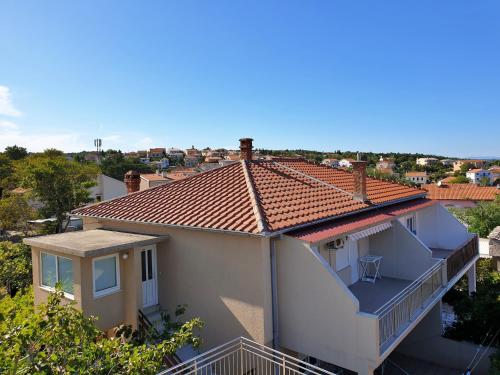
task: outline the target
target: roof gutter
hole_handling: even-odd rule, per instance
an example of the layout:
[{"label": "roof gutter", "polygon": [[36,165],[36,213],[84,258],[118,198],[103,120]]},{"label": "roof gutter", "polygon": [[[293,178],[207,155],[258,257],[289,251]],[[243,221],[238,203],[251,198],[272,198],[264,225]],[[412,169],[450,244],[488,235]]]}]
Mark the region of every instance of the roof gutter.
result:
[{"label": "roof gutter", "polygon": [[422,194],[414,196],[399,199],[383,203],[384,204],[375,205],[359,210],[348,213],[341,215],[316,220],[312,222],[299,225],[271,233],[271,235],[279,235],[296,230],[301,229],[307,228],[307,227],[325,223],[331,221],[348,217],[364,213],[395,204],[401,203],[417,199],[426,197],[426,193],[422,193]]}]

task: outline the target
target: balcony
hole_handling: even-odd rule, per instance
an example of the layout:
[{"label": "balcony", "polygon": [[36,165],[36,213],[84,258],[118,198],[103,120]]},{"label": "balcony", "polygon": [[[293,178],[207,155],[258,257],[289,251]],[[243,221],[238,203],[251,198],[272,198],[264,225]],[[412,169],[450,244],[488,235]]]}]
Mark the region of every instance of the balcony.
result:
[{"label": "balcony", "polygon": [[393,278],[382,278],[374,283],[358,282],[348,287],[360,303],[360,311],[370,315],[378,321],[379,341],[379,348],[381,356],[386,350],[419,316],[436,302],[445,291],[446,283],[444,273],[447,266],[443,260],[433,266],[416,280],[411,281]]},{"label": "balcony", "polygon": [[463,244],[454,249],[431,248],[434,258],[446,259],[447,267],[447,279],[449,283],[466,265],[479,256],[479,251],[478,238],[476,234],[472,234]]},{"label": "balcony", "polygon": [[331,372],[308,363],[245,338],[240,337],[208,351],[187,361],[183,362],[160,373],[157,375],[213,375],[217,374],[224,375],[243,375],[247,374],[262,375],[301,375],[305,374],[318,375],[336,375]]}]

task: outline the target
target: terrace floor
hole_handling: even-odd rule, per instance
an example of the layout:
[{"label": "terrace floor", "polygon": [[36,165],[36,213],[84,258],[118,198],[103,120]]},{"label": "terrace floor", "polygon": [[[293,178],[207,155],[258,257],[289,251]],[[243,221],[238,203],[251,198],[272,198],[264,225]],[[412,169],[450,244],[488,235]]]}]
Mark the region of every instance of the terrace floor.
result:
[{"label": "terrace floor", "polygon": [[453,255],[454,250],[437,248],[431,248],[433,256],[433,258],[446,259],[451,256],[452,253]]},{"label": "terrace floor", "polygon": [[411,284],[411,281],[387,277],[383,277],[374,283],[363,281],[359,281],[348,287],[354,295],[359,300],[360,306],[360,311],[369,313],[373,313],[381,307],[409,285]]}]

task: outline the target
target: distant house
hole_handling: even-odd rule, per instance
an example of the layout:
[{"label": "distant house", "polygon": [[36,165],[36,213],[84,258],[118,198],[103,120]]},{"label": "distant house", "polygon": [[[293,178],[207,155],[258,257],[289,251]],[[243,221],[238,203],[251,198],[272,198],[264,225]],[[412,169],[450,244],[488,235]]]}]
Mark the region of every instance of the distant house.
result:
[{"label": "distant house", "polygon": [[410,181],[420,185],[425,184],[427,184],[428,180],[428,176],[426,172],[412,171],[410,171],[405,174],[406,179]]},{"label": "distant house", "polygon": [[234,161],[238,161],[240,159],[240,155],[239,151],[231,150],[232,151],[228,151],[227,155],[225,157],[226,160]]},{"label": "distant house", "polygon": [[89,189],[92,200],[96,202],[104,201],[116,198],[127,194],[127,190],[126,185],[124,182],[105,175],[100,173],[97,178],[97,185]]},{"label": "distant house", "polygon": [[492,184],[496,182],[496,181],[500,179],[500,166],[494,166],[490,168],[489,167],[489,171],[491,175],[491,180]]},{"label": "distant house", "polygon": [[164,171],[168,169],[170,165],[170,162],[168,158],[163,158],[158,161],[153,161],[149,163],[150,165],[155,167],[155,168],[158,173]]},{"label": "distant house", "polygon": [[482,180],[486,178],[488,180],[488,184],[491,180],[491,173],[489,170],[481,169],[472,169],[466,172],[466,177],[474,184],[480,184]]},{"label": "distant house", "polygon": [[175,181],[182,180],[188,177],[195,175],[200,172],[192,168],[177,168],[172,171],[168,173],[165,174],[165,177],[172,181]]},{"label": "distant house", "polygon": [[166,150],[165,148],[150,148],[149,153],[149,157],[152,158],[162,158],[165,156]]},{"label": "distant house", "polygon": [[429,158],[417,158],[416,160],[416,164],[422,166],[428,166],[437,164],[439,161],[439,159],[431,157],[427,157]]},{"label": "distant house", "polygon": [[387,169],[393,170],[395,166],[395,162],[394,159],[390,158],[386,158],[380,157],[379,161],[376,164],[376,169],[379,170],[389,170]]},{"label": "distant house", "polygon": [[485,165],[485,160],[471,159],[466,159],[464,160],[460,160],[454,161],[453,166],[453,171],[460,171],[463,164],[470,164],[476,168],[483,168]]},{"label": "distant house", "polygon": [[473,184],[446,184],[441,182],[437,184],[431,184],[423,185],[422,188],[427,191],[427,198],[434,200],[438,200],[440,204],[446,207],[453,207],[466,208],[475,207],[479,201],[491,201],[495,200],[496,196],[500,194],[500,190],[496,187],[484,187]]},{"label": "distant house", "polygon": [[195,148],[194,145],[190,148],[185,150],[185,153],[187,156],[199,158],[201,157],[201,151]]},{"label": "distant house", "polygon": [[84,156],[84,160],[87,161],[98,162],[99,160],[99,154],[96,152],[86,152]]},{"label": "distant house", "polygon": [[160,174],[155,173],[147,174],[142,174],[141,172],[140,177],[140,186],[139,190],[141,191],[154,187],[161,185],[164,185],[169,183],[173,181],[172,180],[168,178],[167,178],[160,173]]},{"label": "distant house", "polygon": [[441,159],[440,161],[443,166],[453,166],[454,160],[452,159]]},{"label": "distant house", "polygon": [[332,159],[328,158],[326,159],[322,159],[324,160],[320,163],[323,165],[326,165],[330,167],[335,167],[333,168],[339,167],[339,160],[334,158]]},{"label": "distant house", "polygon": [[171,158],[178,159],[178,160],[183,159],[185,155],[183,151],[177,148],[170,148],[166,150],[166,154]]},{"label": "distant house", "polygon": [[187,156],[184,157],[184,164],[185,166],[190,168],[192,167],[196,167],[199,163],[199,158],[200,157],[187,155]]},{"label": "distant house", "polygon": [[341,167],[348,168],[352,168],[352,162],[356,161],[353,159],[347,158],[345,159],[341,159],[339,162],[339,166]]},{"label": "distant house", "polygon": [[396,174],[394,172],[395,164],[394,159],[390,158],[384,158],[381,156],[379,160],[376,164],[375,168],[380,174],[392,176]]}]

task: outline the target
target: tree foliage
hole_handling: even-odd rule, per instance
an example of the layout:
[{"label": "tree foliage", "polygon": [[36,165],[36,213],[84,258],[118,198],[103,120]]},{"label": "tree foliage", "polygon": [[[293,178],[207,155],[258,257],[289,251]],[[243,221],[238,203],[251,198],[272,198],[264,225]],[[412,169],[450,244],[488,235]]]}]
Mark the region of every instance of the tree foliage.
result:
[{"label": "tree foliage", "polygon": [[139,159],[125,158],[121,151],[107,150],[104,154],[101,163],[101,167],[102,173],[106,175],[116,179],[122,181],[126,172],[130,170],[134,170],[140,172],[146,173],[150,173],[154,172],[151,166],[140,162]]},{"label": "tree foliage", "polygon": [[63,294],[60,290],[50,294],[47,303],[38,306],[34,310],[32,293],[20,294],[13,298],[7,297],[0,301],[0,373],[15,374],[155,374],[162,369],[165,356],[171,354],[184,345],[199,346],[199,339],[194,332],[202,325],[198,318],[181,324],[175,331],[170,331],[164,339],[158,343],[146,345],[131,341],[124,336],[108,339],[95,325],[95,318],[85,316],[71,305],[60,304]]},{"label": "tree foliage", "polygon": [[[500,327],[500,288],[500,273],[494,269],[491,259],[479,259],[476,267],[477,277],[476,292],[470,297],[468,293],[467,277],[462,278],[446,296],[444,300],[453,306],[457,320],[452,326],[448,328],[445,334],[446,336],[454,339],[472,341],[478,344],[482,342],[485,336],[489,335],[489,342]],[[493,345],[500,345],[500,337],[497,338]]]},{"label": "tree foliage", "polygon": [[17,244],[8,241],[0,242],[0,285],[6,288],[8,293],[12,296],[16,294],[17,291],[27,288],[32,284],[32,260],[30,247],[21,243]]},{"label": "tree foliage", "polygon": [[500,225],[500,195],[498,195],[494,202],[480,202],[476,207],[470,208],[456,208],[450,210],[457,218],[468,226],[469,231],[476,233],[481,237],[487,237],[488,235],[495,227]]},{"label": "tree foliage", "polygon": [[18,229],[26,232],[27,228],[27,221],[36,217],[37,215],[36,211],[30,206],[26,196],[19,194],[12,194],[0,200],[0,230],[16,230]]},{"label": "tree foliage", "polygon": [[23,187],[31,188],[34,196],[44,204],[44,209],[48,215],[55,215],[57,222],[57,232],[64,231],[63,223],[67,216],[67,213],[82,204],[90,201],[89,188],[95,185],[99,169],[97,165],[89,163],[84,164],[67,160],[64,156],[55,155],[51,152],[49,155],[41,154],[31,155],[16,166],[16,172]]},{"label": "tree foliage", "polygon": [[13,146],[7,146],[4,151],[7,157],[11,160],[20,160],[28,156],[28,153],[26,148],[15,145]]}]

